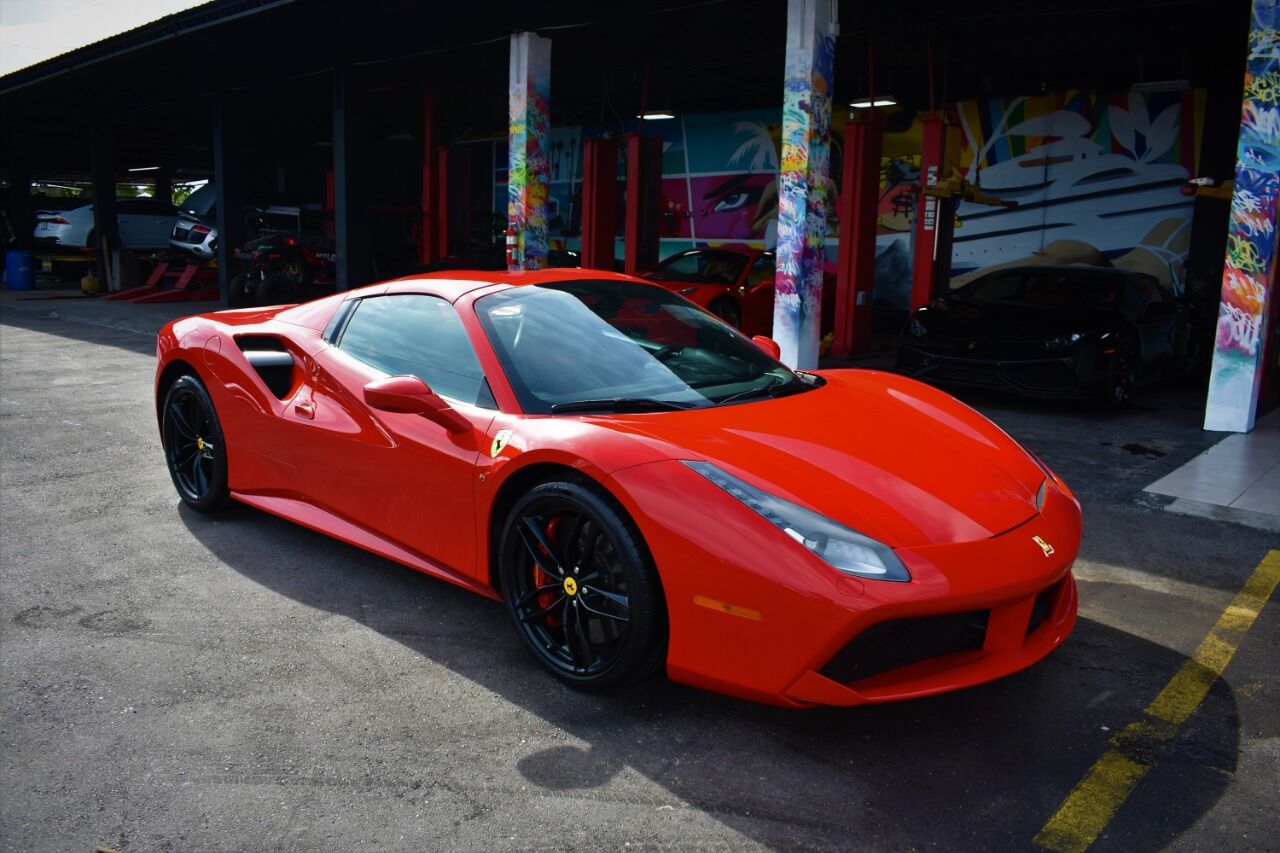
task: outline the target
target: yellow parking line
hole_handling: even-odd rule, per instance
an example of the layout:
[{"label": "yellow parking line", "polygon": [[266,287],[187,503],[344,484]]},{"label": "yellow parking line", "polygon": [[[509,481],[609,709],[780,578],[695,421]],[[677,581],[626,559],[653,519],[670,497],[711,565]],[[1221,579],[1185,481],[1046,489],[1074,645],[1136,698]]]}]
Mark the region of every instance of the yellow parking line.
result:
[{"label": "yellow parking line", "polygon": [[1061,853],[1079,853],[1088,849],[1151,766],[1134,754],[1150,754],[1150,749],[1134,750],[1135,744],[1149,745],[1170,740],[1180,724],[1190,717],[1231,660],[1246,632],[1250,629],[1280,581],[1280,551],[1272,550],[1265,556],[1195,652],[1145,710],[1144,719],[1127,726],[1110,741],[1110,748],[1092,767],[1034,839],[1038,846]]}]

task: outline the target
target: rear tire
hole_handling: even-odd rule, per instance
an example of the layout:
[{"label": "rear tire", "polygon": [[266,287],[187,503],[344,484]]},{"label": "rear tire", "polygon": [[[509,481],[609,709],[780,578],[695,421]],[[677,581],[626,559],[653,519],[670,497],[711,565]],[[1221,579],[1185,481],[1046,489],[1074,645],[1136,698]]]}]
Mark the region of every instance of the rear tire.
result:
[{"label": "rear tire", "polygon": [[229,502],[230,494],[227,482],[227,459],[225,441],[212,401],[201,381],[193,374],[184,374],[175,380],[166,393],[162,409],[161,430],[167,466],[174,485],[184,503],[196,512],[209,513],[222,509]]},{"label": "rear tire", "polygon": [[228,303],[230,307],[234,308],[243,307],[246,302],[246,275],[242,273],[233,277],[229,283]]},{"label": "rear tire", "polygon": [[254,301],[256,305],[265,306],[294,303],[301,300],[301,290],[295,281],[287,275],[282,273],[276,273],[266,277],[255,286]]},{"label": "rear tire", "polygon": [[547,482],[534,487],[514,504],[504,524],[499,551],[499,572],[503,597],[519,636],[540,664],[560,680],[575,687],[598,691],[651,676],[665,662],[666,622],[660,582],[638,532],[596,484],[574,478]]}]

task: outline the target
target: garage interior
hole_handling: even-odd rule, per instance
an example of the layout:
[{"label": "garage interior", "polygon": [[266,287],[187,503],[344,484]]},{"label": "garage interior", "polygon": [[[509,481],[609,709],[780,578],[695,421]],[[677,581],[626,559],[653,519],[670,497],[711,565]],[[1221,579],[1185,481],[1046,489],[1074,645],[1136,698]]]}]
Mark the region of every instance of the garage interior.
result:
[{"label": "garage interior", "polygon": [[[1232,425],[1206,423],[1211,368],[1144,392],[1119,414],[979,393],[962,396],[1080,486],[1088,531],[1079,574],[1092,601],[1077,640],[1038,671],[980,690],[852,715],[823,711],[798,718],[669,685],[586,699],[539,683],[507,646],[489,667],[470,654],[504,630],[498,611],[386,562],[246,509],[257,544],[155,498],[162,476],[78,490],[56,446],[42,447],[31,422],[67,423],[68,398],[39,396],[65,379],[58,341],[86,348],[82,371],[112,371],[136,381],[117,397],[95,384],[80,390],[101,435],[130,436],[83,463],[97,473],[126,467],[156,441],[126,410],[144,411],[154,331],[165,319],[227,306],[257,210],[279,205],[314,212],[332,258],[327,287],[341,289],[435,269],[507,269],[510,82],[513,37],[530,32],[551,43],[547,262],[640,272],[676,251],[709,244],[774,248],[787,40],[787,2],[490,3],[431,6],[394,0],[359,7],[331,0],[216,0],[0,78],[0,169],[10,248],[67,257],[28,240],[52,186],[94,206],[100,249],[78,253],[71,279],[4,294],[5,489],[4,552],[9,637],[51,637],[13,652],[4,727],[5,778],[25,785],[32,770],[59,780],[44,806],[34,785],[9,798],[2,820],[16,846],[43,849],[41,831],[130,849],[209,848],[210,838],[304,850],[330,837],[401,850],[407,837],[461,849],[527,849],[541,845],[575,847],[830,849],[938,844],[963,849],[1057,847],[1039,833],[1091,766],[1194,651],[1280,532],[1272,492],[1259,492],[1245,512],[1197,504],[1191,465],[1228,430],[1253,440],[1230,465],[1276,466],[1276,308],[1262,307],[1253,399],[1235,398]],[[1213,315],[1201,332],[1212,351],[1231,225],[1231,198],[1252,19],[1247,0],[1049,4],[994,1],[978,6],[840,3],[831,80],[832,136],[825,268],[838,288],[822,365],[885,368],[912,311],[996,264],[1139,264]],[[1215,679],[1185,729],[1123,747],[1150,772],[1089,849],[1267,849],[1277,765],[1280,621],[1264,610],[1227,678]],[[117,187],[150,183],[153,197],[204,180],[215,189],[218,248],[190,286],[148,304],[76,295],[83,270],[118,279]],[[1081,203],[1051,205],[1050,170],[1071,166],[1054,142],[1100,138],[1133,168],[1079,171]],[[937,210],[953,227],[950,251],[921,254],[919,210],[929,166],[966,178]],[[1032,175],[1017,207],[974,206],[974,195],[1002,201],[1000,165]],[[125,579],[129,524],[144,528],[138,558],[158,580]],[[164,607],[203,582],[190,633]],[[162,258],[141,250],[125,283],[143,286]],[[1153,198],[1096,219],[1098,199],[1137,197]],[[240,807],[269,830],[255,842],[231,813]],[[913,827],[900,810],[913,799],[935,828]],[[181,651],[164,666],[136,650],[153,644]],[[77,524],[61,558],[39,546]],[[97,820],[65,806],[84,797],[110,816]],[[82,758],[59,752],[59,739],[80,731]],[[129,728],[146,707],[164,715],[162,726]],[[355,810],[369,824],[334,828],[337,816]],[[115,766],[120,743],[146,744],[142,751]],[[275,785],[287,785],[278,813],[263,804]],[[243,602],[246,612],[229,617],[218,598]]]}]

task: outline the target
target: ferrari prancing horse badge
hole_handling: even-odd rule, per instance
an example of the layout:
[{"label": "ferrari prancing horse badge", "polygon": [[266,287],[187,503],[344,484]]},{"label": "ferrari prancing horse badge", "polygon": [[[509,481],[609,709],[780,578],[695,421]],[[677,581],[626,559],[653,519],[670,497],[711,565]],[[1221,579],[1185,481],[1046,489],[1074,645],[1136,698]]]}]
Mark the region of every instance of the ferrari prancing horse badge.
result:
[{"label": "ferrari prancing horse badge", "polygon": [[510,430],[503,430],[499,431],[492,440],[490,451],[491,458],[496,458],[509,442],[512,434]]}]

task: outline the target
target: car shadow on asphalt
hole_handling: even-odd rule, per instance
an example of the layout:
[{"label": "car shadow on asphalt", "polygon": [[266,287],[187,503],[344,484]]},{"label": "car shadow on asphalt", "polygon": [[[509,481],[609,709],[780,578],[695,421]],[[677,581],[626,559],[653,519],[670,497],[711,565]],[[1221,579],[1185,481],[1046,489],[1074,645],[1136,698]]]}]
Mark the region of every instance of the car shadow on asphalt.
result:
[{"label": "car shadow on asphalt", "polygon": [[[947,849],[1033,849],[1031,840],[1122,727],[1136,719],[1185,659],[1174,651],[1094,621],[1081,619],[1071,640],[1039,665],[997,682],[942,696],[888,705],[794,711],[752,704],[654,679],[607,695],[580,693],[557,683],[524,651],[501,605],[256,510],[240,506],[214,519],[179,509],[188,531],[229,568],[264,587],[311,608],[347,617],[556,727],[585,746],[561,745],[512,756],[515,772],[548,795],[590,796],[628,767],[742,835],[775,849],[900,848],[934,845]],[[1235,697],[1221,680],[1175,740],[1142,758],[1157,764],[1093,850],[1160,850],[1203,815],[1222,794],[1235,767],[1239,737]],[[264,558],[264,552],[291,555],[288,561]]]},{"label": "car shadow on asphalt", "polygon": [[146,334],[138,330],[91,324],[69,320],[57,316],[56,307],[46,312],[37,313],[27,307],[19,310],[7,305],[5,310],[0,315],[0,327],[7,325],[102,346],[109,346],[144,355],[154,355],[156,351],[155,334]]}]

